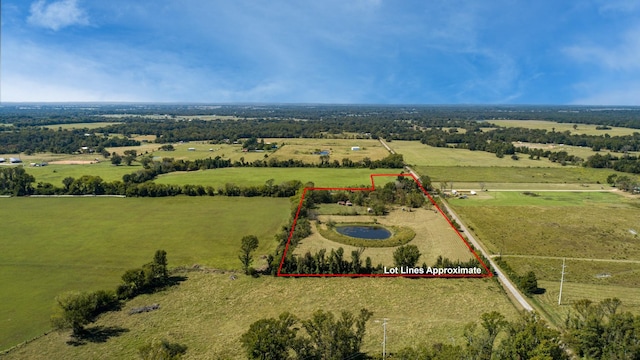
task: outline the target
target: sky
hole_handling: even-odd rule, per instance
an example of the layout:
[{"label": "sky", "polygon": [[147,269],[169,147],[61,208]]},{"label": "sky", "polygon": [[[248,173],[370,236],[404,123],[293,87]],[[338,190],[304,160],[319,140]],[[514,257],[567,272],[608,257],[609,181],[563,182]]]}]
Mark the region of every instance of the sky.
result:
[{"label": "sky", "polygon": [[1,0],[0,102],[145,102],[389,104],[481,104],[640,105],[640,1],[636,0],[414,0],[15,0]]}]

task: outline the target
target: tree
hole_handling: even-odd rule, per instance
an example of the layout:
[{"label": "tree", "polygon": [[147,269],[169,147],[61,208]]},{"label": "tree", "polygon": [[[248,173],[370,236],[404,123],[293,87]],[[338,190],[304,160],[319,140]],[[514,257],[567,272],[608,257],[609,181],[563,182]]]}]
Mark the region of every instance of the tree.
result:
[{"label": "tree", "polygon": [[302,322],[304,328],[309,336],[306,342],[306,346],[302,348],[304,352],[302,357],[329,360],[351,358],[360,351],[365,332],[366,323],[374,314],[366,309],[361,309],[360,313],[357,317],[351,313],[346,311],[342,312],[340,318],[336,319],[333,313],[317,310],[310,319]]},{"label": "tree", "polygon": [[534,294],[539,291],[538,290],[537,278],[534,271],[529,271],[528,273],[523,276],[520,280],[520,286],[523,291],[528,295]]},{"label": "tree", "polygon": [[415,267],[421,255],[417,246],[413,245],[406,245],[398,247],[393,254],[394,262],[395,266],[400,267]]},{"label": "tree", "polygon": [[252,253],[258,248],[259,242],[257,237],[253,235],[247,235],[242,238],[241,243],[241,253],[239,257],[242,264],[243,270],[248,276],[250,272],[249,269],[253,261]]},{"label": "tree", "polygon": [[84,325],[88,324],[93,321],[97,304],[97,299],[94,294],[87,292],[70,292],[57,297],[56,301],[61,311],[59,314],[53,316],[51,320],[54,327],[58,329],[72,329],[73,335],[77,337],[81,335],[84,329]]},{"label": "tree", "polygon": [[111,159],[111,163],[116,166],[121,164],[122,162],[122,157],[116,153],[114,152],[112,155]]},{"label": "tree", "polygon": [[245,350],[249,359],[275,360],[288,359],[290,350],[294,350],[296,342],[297,329],[293,326],[299,321],[296,317],[287,312],[280,314],[278,319],[272,318],[259,320],[250,325],[249,330],[241,336],[240,342]]}]

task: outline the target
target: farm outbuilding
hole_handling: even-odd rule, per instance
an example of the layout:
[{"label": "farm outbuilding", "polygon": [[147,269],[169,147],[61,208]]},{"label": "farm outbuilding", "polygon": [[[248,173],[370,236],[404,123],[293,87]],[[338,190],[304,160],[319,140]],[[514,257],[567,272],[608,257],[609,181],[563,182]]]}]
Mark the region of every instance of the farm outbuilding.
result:
[{"label": "farm outbuilding", "polygon": [[18,158],[15,158],[11,157],[10,159],[10,163],[14,164],[17,163],[22,163],[22,160]]},{"label": "farm outbuilding", "polygon": [[359,151],[361,148],[358,146],[354,146],[350,148],[352,149],[350,150],[355,151]]},{"label": "farm outbuilding", "polygon": [[0,163],[3,163],[7,160],[5,158],[0,158]]}]

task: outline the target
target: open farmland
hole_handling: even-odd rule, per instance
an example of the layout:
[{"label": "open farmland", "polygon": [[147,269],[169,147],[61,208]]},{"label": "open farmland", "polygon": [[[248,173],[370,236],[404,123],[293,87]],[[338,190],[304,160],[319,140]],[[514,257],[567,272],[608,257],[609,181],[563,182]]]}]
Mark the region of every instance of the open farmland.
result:
[{"label": "open farmland", "polygon": [[0,350],[42,333],[50,328],[49,321],[56,295],[69,290],[114,289],[125,270],[150,262],[155,250],[162,249],[167,251],[170,266],[201,264],[217,268],[232,269],[241,268],[237,256],[240,240],[244,235],[255,234],[260,240],[257,256],[272,253],[276,245],[273,237],[288,220],[291,205],[288,199],[205,197],[176,197],[164,198],[0,198],[0,217],[3,225],[0,240],[0,281],[3,285],[0,302]]},{"label": "open farmland", "polygon": [[90,164],[50,164],[46,166],[38,167],[25,167],[26,171],[36,178],[36,183],[41,182],[50,183],[59,187],[63,186],[63,179],[68,177],[79,178],[84,175],[100,176],[105,182],[112,182],[118,180],[122,180],[123,175],[132,173],[143,168],[139,164],[135,163],[131,166],[118,166],[112,165],[108,160]]},{"label": "open farmland", "polygon": [[53,124],[44,126],[42,127],[56,130],[60,129],[64,130],[85,129],[91,130],[93,129],[105,127],[113,125],[122,124],[119,122],[90,122],[88,123],[69,123]]},{"label": "open farmland", "polygon": [[[640,228],[640,204],[637,197],[623,196],[610,192],[535,192],[536,196],[526,195],[521,192],[500,192],[490,191],[464,199],[452,199],[448,201],[467,225],[481,240],[488,251],[493,254],[502,254],[505,261],[519,276],[534,270],[539,280],[539,285],[546,293],[533,296],[532,301],[558,326],[564,319],[573,301],[586,298],[596,302],[611,297],[619,297],[626,309],[640,314],[640,294],[637,290],[640,285],[640,241],[633,231]],[[562,305],[557,305],[562,258],[567,258],[567,265]]]},{"label": "open farmland", "polygon": [[[375,173],[399,173],[401,169],[361,169],[339,168],[261,168],[246,167],[242,168],[227,168],[190,172],[176,172],[162,175],[157,178],[156,183],[179,185],[189,184],[218,187],[222,187],[228,183],[245,186],[252,185],[256,186],[265,184],[268,180],[273,179],[275,184],[293,180],[299,180],[303,183],[312,182],[318,187],[339,187],[355,185],[371,186],[370,174]],[[393,177],[379,177],[375,180],[377,185],[382,185],[389,181],[394,181]]]},{"label": "open farmland", "polygon": [[[557,122],[537,120],[489,120],[487,122],[504,127],[517,127],[533,129],[541,129],[549,131],[562,132],[568,131],[572,134],[577,134],[594,135],[598,136],[607,134],[611,136],[618,136],[631,135],[635,132],[640,132],[640,130],[636,129],[617,127],[611,127],[611,129],[605,130],[596,130],[597,125],[587,124],[557,123]],[[573,128],[574,125],[578,125],[576,129]]]},{"label": "open farmland", "polygon": [[403,155],[406,163],[420,167],[484,167],[535,167],[558,168],[562,165],[544,159],[540,160],[531,160],[526,156],[522,155],[519,160],[514,160],[507,156],[498,159],[495,154],[483,151],[471,151],[467,149],[461,149],[441,147],[435,147],[423,144],[417,141],[394,141],[387,144],[398,153]]},{"label": "open farmland", "polygon": [[[424,343],[438,342],[459,344],[463,342],[463,327],[470,322],[479,320],[480,313],[498,311],[513,320],[518,314],[494,279],[417,279],[395,278],[380,279],[368,278],[357,279],[337,278],[315,279],[304,278],[292,279],[270,277],[252,278],[243,275],[232,281],[228,274],[213,274],[191,272],[186,274],[189,279],[177,286],[157,294],[140,296],[128,303],[123,310],[105,315],[92,325],[119,331],[104,342],[89,343],[83,346],[67,346],[68,333],[52,333],[7,355],[6,359],[49,359],[53,353],[60,358],[98,358],[113,359],[136,358],[138,348],[152,339],[163,339],[184,344],[188,347],[185,359],[246,359],[239,341],[240,336],[249,329],[250,324],[262,318],[275,317],[286,311],[307,319],[311,313],[319,309],[336,313],[345,310],[353,312],[365,307],[374,313],[373,319],[368,322],[362,350],[370,355],[379,354],[383,335],[382,325],[374,319],[388,318],[387,331],[387,351],[394,352],[404,347]],[[160,310],[129,316],[130,308],[159,303]]]},{"label": "open farmland", "polygon": [[[366,139],[265,139],[266,142],[271,142],[284,143],[285,145],[278,149],[272,156],[279,160],[286,160],[288,159],[301,160],[308,163],[320,163],[320,151],[327,151],[330,161],[336,160],[342,162],[342,158],[348,158],[353,161],[360,161],[366,158],[373,160],[379,160],[384,158],[389,155],[388,151],[382,146],[378,140]],[[359,147],[361,150],[352,150],[352,147]]]}]

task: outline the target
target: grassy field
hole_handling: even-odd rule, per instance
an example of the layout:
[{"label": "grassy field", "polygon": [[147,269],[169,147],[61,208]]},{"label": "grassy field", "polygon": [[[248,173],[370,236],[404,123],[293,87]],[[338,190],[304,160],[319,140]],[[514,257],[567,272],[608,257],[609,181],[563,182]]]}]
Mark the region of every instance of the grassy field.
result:
[{"label": "grassy field", "polygon": [[105,127],[122,123],[118,122],[91,122],[89,123],[74,123],[54,124],[43,126],[44,128],[55,129],[53,130],[61,129],[65,130],[82,129],[87,129],[91,130],[93,129]]},{"label": "grassy field", "polygon": [[[191,172],[178,172],[162,175],[157,179],[157,183],[181,185],[188,184],[198,184],[206,186],[221,187],[228,183],[234,183],[238,185],[263,185],[268,179],[274,179],[275,185],[290,180],[299,180],[304,183],[313,182],[316,187],[331,187],[358,186],[362,185],[371,186],[370,173],[400,173],[401,169],[361,169],[307,168],[247,168],[228,168]],[[396,180],[392,177],[379,177],[375,180],[377,185],[382,185],[386,182]]]},{"label": "grassy field", "polygon": [[[526,196],[520,193],[505,193],[498,195],[490,192],[494,199],[471,198],[464,200],[452,200],[451,204],[465,222],[479,237],[490,252],[497,254],[501,251],[505,254],[578,257],[602,259],[621,259],[640,260],[640,242],[628,229],[640,229],[640,207],[636,199],[629,199],[609,193],[541,193],[539,197]],[[485,206],[473,206],[481,204]]]},{"label": "grassy field", "polygon": [[[164,151],[154,150],[151,155],[163,158],[166,157],[185,160],[192,160],[208,158],[214,158],[218,156],[225,159],[229,159],[233,161],[239,161],[252,162],[256,160],[264,160],[265,154],[270,156],[272,152],[242,152],[242,145],[236,144],[210,144],[206,142],[187,142],[174,144],[175,151]],[[157,150],[162,144],[154,144]],[[188,150],[191,148],[195,150]]]},{"label": "grassy field", "polygon": [[[337,160],[341,163],[343,158],[348,158],[354,161],[359,161],[365,158],[376,160],[382,159],[390,154],[381,144],[378,140],[366,139],[265,139],[266,142],[276,142],[279,144],[285,144],[272,155],[276,159],[283,160],[290,159],[301,160],[308,163],[320,163],[318,151],[329,151],[330,161]],[[350,149],[355,146],[359,146],[361,150],[355,151]]]},{"label": "grassy field", "polygon": [[[631,135],[635,132],[640,132],[639,129],[624,128],[618,127],[613,127],[609,130],[596,130],[596,125],[564,123],[559,123],[550,121],[532,120],[490,120],[489,123],[495,124],[504,127],[518,127],[534,129],[542,129],[550,131],[554,128],[556,132],[563,132],[568,131],[572,134],[601,135],[608,134],[611,136],[616,136]],[[577,129],[573,130],[573,125],[577,125]]]},{"label": "grassy field", "polygon": [[[596,154],[605,155],[608,153],[610,153],[615,156],[621,157],[624,154],[609,151],[605,150],[599,151],[593,151],[591,148],[578,146],[561,145],[553,144],[527,143],[519,142],[513,142],[514,146],[519,147],[524,146],[529,148],[538,149],[548,150],[554,152],[566,151],[568,154],[578,156],[585,159]],[[638,155],[638,152],[629,152],[629,154],[636,156]]]},{"label": "grassy field", "polygon": [[[367,332],[364,339],[363,350],[372,356],[380,352],[383,330],[377,319],[387,318],[387,350],[391,352],[423,342],[463,343],[463,325],[478,320],[481,313],[497,310],[511,320],[518,314],[494,279],[408,279],[400,278],[378,279],[352,279],[338,278],[316,279],[289,279],[266,277],[255,279],[243,275],[232,281],[228,274],[212,274],[191,272],[187,274],[188,280],[173,288],[157,294],[141,296],[128,303],[122,311],[106,314],[94,325],[119,332],[105,341],[78,346],[67,345],[68,333],[52,333],[8,354],[7,359],[48,359],[52,357],[71,359],[111,359],[136,358],[138,347],[153,339],[165,339],[183,344],[188,347],[185,359],[246,359],[239,340],[251,323],[261,318],[276,317],[285,310],[303,318],[308,318],[312,312],[320,309],[337,313],[343,310],[355,312],[364,307],[373,312],[374,316],[367,324]],[[127,315],[130,308],[159,303],[160,310],[136,315]]]},{"label": "grassy field", "polygon": [[85,164],[67,165],[63,164],[59,165],[55,164],[51,164],[43,167],[25,167],[26,171],[35,177],[36,183],[41,182],[50,183],[59,187],[63,186],[62,182],[64,178],[69,177],[78,178],[84,175],[100,176],[104,181],[111,182],[117,180],[122,180],[123,175],[133,173],[143,168],[135,162],[132,166],[114,166],[107,160],[99,163],[89,164]]},{"label": "grassy field", "polygon": [[237,255],[240,240],[244,235],[255,234],[261,240],[257,255],[272,253],[276,245],[273,237],[287,221],[291,205],[288,199],[207,197],[199,198],[177,197],[167,198],[0,198],[0,218],[2,222],[2,235],[0,239],[0,305],[0,350],[47,331],[55,296],[66,290],[91,290],[116,287],[124,270],[149,262],[157,248],[168,251],[169,266],[201,264],[218,268],[235,269],[240,267]]},{"label": "grassy field", "polygon": [[562,184],[568,183],[579,184],[606,184],[607,177],[611,174],[625,175],[629,176],[629,174],[614,171],[607,169],[599,169],[568,166],[564,167],[550,168],[489,167],[467,166],[468,167],[456,166],[418,166],[414,169],[421,174],[429,175],[434,183],[444,181],[465,182],[506,183],[539,183]]},{"label": "grassy field", "polygon": [[[422,255],[417,263],[421,264],[425,261],[428,266],[432,266],[440,255],[454,261],[458,260],[467,261],[473,256],[461,239],[441,215],[431,210],[420,208],[410,212],[402,212],[397,209],[384,216],[373,216],[367,215],[355,216],[323,215],[319,217],[324,224],[330,219],[337,223],[350,222],[372,222],[374,217],[379,224],[409,227],[415,231],[416,237],[409,244],[416,245],[420,251]],[[304,255],[308,250],[313,254],[323,248],[329,250],[341,247],[345,250],[345,254],[349,255],[356,247],[345,245],[326,239],[319,234],[316,228],[312,227],[313,232],[311,236],[304,239],[296,248],[294,254]],[[370,257],[374,266],[380,263],[384,266],[390,267],[394,266],[393,257],[394,248],[371,248],[366,249],[363,254],[363,258]]]},{"label": "grassy field", "polygon": [[528,159],[528,156],[521,155],[519,160],[512,160],[509,155],[502,158],[495,157],[495,154],[483,151],[472,151],[465,149],[434,147],[422,144],[417,141],[394,141],[387,144],[398,153],[403,155],[406,163],[420,167],[466,167],[470,166],[477,167],[541,167],[558,168],[562,165],[545,160],[534,160]]}]

